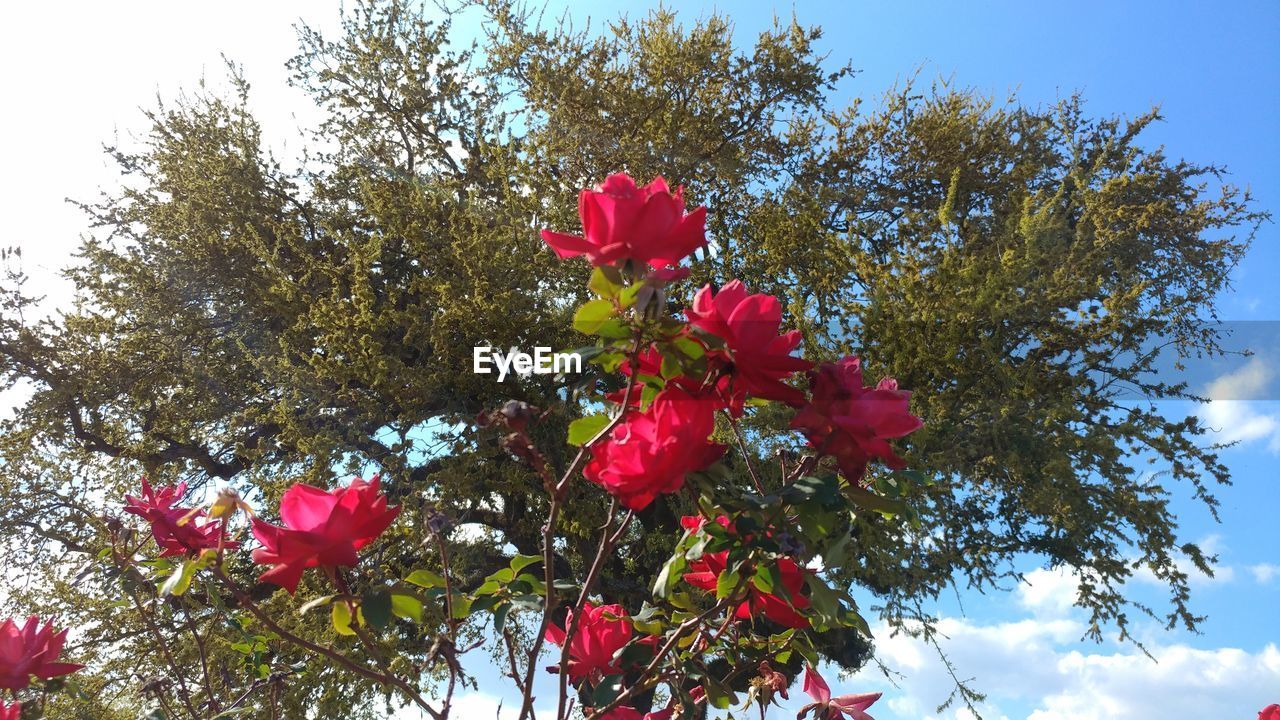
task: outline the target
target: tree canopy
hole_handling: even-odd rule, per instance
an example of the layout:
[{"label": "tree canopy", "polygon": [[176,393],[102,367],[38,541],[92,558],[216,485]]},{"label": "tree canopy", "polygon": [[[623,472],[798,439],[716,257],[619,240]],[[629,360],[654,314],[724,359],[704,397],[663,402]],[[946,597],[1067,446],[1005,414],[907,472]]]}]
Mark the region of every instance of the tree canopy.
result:
[{"label": "tree canopy", "polygon": [[[907,497],[916,517],[861,517],[846,529],[865,561],[842,569],[842,580],[872,592],[889,622],[911,628],[952,584],[988,590],[1013,577],[1026,559],[1079,571],[1078,604],[1093,615],[1092,635],[1125,630],[1134,611],[1195,627],[1183,557],[1208,570],[1210,560],[1180,534],[1169,496],[1189,491],[1214,510],[1214,488],[1230,479],[1197,418],[1169,416],[1160,399],[1195,399],[1192,389],[1155,371],[1167,361],[1224,353],[1213,307],[1264,215],[1214,167],[1180,161],[1143,144],[1142,133],[1159,115],[1091,118],[1078,96],[1041,108],[944,85],[895,87],[881,97],[841,106],[833,99],[852,73],[817,52],[821,29],[790,21],[743,40],[723,15],[686,23],[667,10],[582,31],[502,0],[434,14],[399,0],[357,3],[334,38],[303,27],[291,71],[325,116],[299,157],[273,158],[249,106],[249,87],[232,66],[229,96],[202,89],[153,107],[139,145],[106,149],[121,169],[121,184],[82,206],[92,227],[69,274],[79,301],[51,318],[32,316],[33,294],[13,263],[0,295],[0,388],[27,385],[32,394],[0,428],[3,553],[10,608],[45,608],[83,626],[76,650],[94,663],[80,699],[49,707],[50,717],[134,717],[157,666],[149,631],[101,590],[131,585],[96,562],[123,495],[138,479],[232,484],[251,500],[278,497],[289,482],[378,472],[405,519],[370,562],[412,568],[424,554],[416,527],[440,513],[470,531],[453,533],[455,572],[477,584],[515,552],[537,553],[547,503],[538,477],[471,419],[514,398],[548,411],[532,432],[551,442],[584,410],[574,388],[601,378],[536,376],[503,382],[470,372],[473,346],[583,346],[568,314],[582,295],[588,267],[555,261],[536,229],[576,227],[576,193],[618,170],[684,185],[690,205],[706,204],[715,249],[695,261],[688,291],[715,274],[782,297],[811,358],[860,354],[870,377],[896,376],[926,425],[905,444],[910,465],[930,480]],[[658,528],[684,510],[673,496],[643,511],[620,559],[603,569],[607,601],[637,597],[676,539]],[[283,685],[286,706],[326,717],[380,717],[377,687],[321,666]],[[599,488],[580,482],[571,493],[559,562],[580,570],[603,511]],[[784,407],[748,411],[752,453],[786,453]],[[1143,567],[1168,586],[1166,608],[1133,604],[1124,583]],[[222,663],[252,671],[237,628],[209,627]],[[827,652],[848,668],[866,663],[871,645],[852,632]],[[174,600],[164,635],[182,635],[194,619]],[[486,34],[472,43],[454,28],[459,17],[483,17]],[[324,637],[324,623],[298,616],[298,628]]]}]

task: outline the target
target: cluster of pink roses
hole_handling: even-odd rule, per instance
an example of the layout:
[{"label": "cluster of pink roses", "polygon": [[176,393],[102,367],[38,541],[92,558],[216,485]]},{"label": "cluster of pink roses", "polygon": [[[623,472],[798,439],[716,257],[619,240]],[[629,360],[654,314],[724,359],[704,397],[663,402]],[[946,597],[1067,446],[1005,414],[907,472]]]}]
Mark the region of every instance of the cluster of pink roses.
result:
[{"label": "cluster of pink roses", "polygon": [[[717,290],[708,285],[696,292],[677,339],[695,344],[703,361],[696,376],[662,372],[668,363],[655,342],[619,367],[634,386],[608,395],[625,413],[609,434],[593,445],[583,475],[606,490],[628,509],[643,510],[659,495],[679,492],[689,473],[706,469],[722,455],[725,447],[711,440],[717,411],[739,418],[749,398],[782,402],[798,409],[792,424],[820,455],[833,456],[851,484],[860,482],[870,461],[879,460],[896,469],[903,465],[887,441],[905,436],[922,425],[908,410],[909,395],[888,378],[873,388],[863,387],[859,360],[854,356],[818,367],[793,354],[802,339],[798,330],[782,331],[783,304],[773,295],[752,292],[735,279]],[[615,174],[594,190],[584,190],[579,197],[582,237],[546,230],[541,235],[561,259],[584,255],[593,266],[628,272],[654,287],[688,276],[678,263],[706,244],[704,207],[687,214],[681,188],[671,191],[662,177],[641,188],[627,175]],[[564,669],[574,681],[618,671],[613,655],[632,638],[621,606],[589,607],[579,620],[577,637],[569,639],[569,667]],[[774,559],[781,592],[764,592],[752,586],[733,614],[741,620],[761,616],[786,627],[807,628],[809,600],[804,593],[806,571],[790,556]],[[682,578],[692,586],[714,592],[727,569],[729,550],[703,554]],[[824,718],[844,713],[858,719],[877,695],[831,701],[820,678],[805,682]],[[800,372],[808,372],[809,393],[787,381]],[[648,406],[640,400],[646,379],[656,383]],[[641,715],[630,707],[619,707],[607,716],[621,718]],[[707,519],[687,516],[682,521],[687,530],[697,530]],[[563,645],[565,631],[553,626],[546,639]],[[728,518],[715,519],[732,533]]]},{"label": "cluster of pink roses", "polygon": [[[633,629],[622,606],[615,604],[597,606],[586,603],[574,636],[569,642],[569,662],[566,670],[571,680],[576,683],[586,679],[594,683],[606,676],[621,672],[616,656],[633,638]],[[832,697],[828,685],[811,666],[806,668],[803,689],[814,700],[801,709],[800,718],[812,712],[816,720],[874,720],[864,711],[881,697],[881,693],[850,694]],[[667,720],[674,715],[674,703],[663,709],[645,713],[628,706],[619,706],[602,716],[599,720]],[[550,642],[564,646],[566,629],[553,625],[547,629],[546,637]],[[787,681],[781,673],[768,671],[776,680],[777,690],[783,698],[787,697]],[[571,610],[564,619],[566,628],[574,621]],[[694,689],[693,698],[700,701],[703,695],[699,687]]]},{"label": "cluster of pink roses", "polygon": [[[859,359],[852,356],[818,367],[792,354],[801,341],[799,330],[781,331],[782,304],[775,296],[751,292],[736,279],[716,291],[710,285],[699,289],[686,313],[689,322],[682,336],[701,345],[707,368],[703,377],[671,377],[646,409],[633,408],[605,439],[595,445],[584,474],[631,509],[644,509],[658,494],[679,492],[687,473],[704,469],[720,457],[724,447],[709,441],[717,410],[740,416],[746,397],[779,401],[798,408],[793,424],[820,453],[833,456],[852,483],[860,480],[870,459],[878,459],[897,469],[902,463],[887,442],[920,428],[922,422],[908,411],[910,393],[898,389],[895,381],[887,378],[874,388],[863,387]],[[661,177],[641,188],[627,175],[616,173],[595,190],[583,190],[579,202],[583,237],[543,230],[542,237],[562,259],[584,254],[593,265],[627,267],[641,273],[645,264],[668,271],[686,257],[706,245],[704,207],[686,215],[681,188],[671,191]],[[622,367],[623,373],[656,377],[664,359],[655,346],[643,351],[638,368]],[[795,373],[809,371],[810,393],[785,382]],[[667,273],[660,280],[684,275]]]}]

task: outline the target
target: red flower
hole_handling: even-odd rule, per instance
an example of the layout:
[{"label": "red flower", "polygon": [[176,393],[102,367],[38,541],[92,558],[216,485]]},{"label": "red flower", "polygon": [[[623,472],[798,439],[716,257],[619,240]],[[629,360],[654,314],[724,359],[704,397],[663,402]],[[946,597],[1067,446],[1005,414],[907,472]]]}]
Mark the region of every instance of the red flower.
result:
[{"label": "red flower", "polygon": [[[588,602],[583,605],[583,614],[578,623],[569,645],[569,659],[567,671],[571,681],[576,683],[583,678],[617,673],[621,670],[614,659],[614,654],[631,640],[633,629],[622,606],[616,604],[597,606]],[[562,647],[565,642],[566,628],[572,623],[573,613],[571,608],[565,616],[565,629],[553,624],[548,626],[544,636],[546,640]]]},{"label": "red flower", "polygon": [[[714,293],[709,285],[698,291],[692,306],[686,312],[692,325],[724,340],[729,352],[709,353],[708,358],[719,357],[733,377],[732,391],[735,395],[750,394],[758,398],[782,401],[794,406],[803,405],[804,395],[801,391],[782,382],[794,372],[811,369],[811,363],[790,354],[802,340],[800,332],[793,330],[779,335],[782,313],[781,305],[776,297],[764,294],[750,294],[740,281],[734,280]],[[740,398],[726,398],[726,402],[741,404]]]},{"label": "red flower", "polygon": [[345,488],[327,491],[304,484],[295,484],[285,492],[280,504],[280,515],[284,526],[276,526],[254,518],[253,534],[263,546],[251,554],[255,563],[275,566],[260,575],[260,580],[272,582],[293,593],[305,569],[311,567],[354,566],[358,560],[356,552],[376,539],[400,513],[400,507],[388,507],[386,498],[380,492],[380,480],[376,475],[369,483],[357,477]]},{"label": "red flower", "polygon": [[0,720],[20,720],[22,708],[21,702],[15,702],[8,705],[0,702]]},{"label": "red flower", "polygon": [[45,623],[41,626],[39,618],[31,615],[21,628],[10,618],[0,624],[0,689],[15,691],[24,689],[30,685],[32,674],[45,681],[81,670],[84,665],[56,662],[65,642],[67,631],[54,632],[52,623]]},{"label": "red flower", "polygon": [[639,510],[648,506],[658,494],[676,492],[682,487],[686,473],[704,469],[721,456],[725,446],[707,440],[714,428],[715,406],[708,400],[696,398],[678,386],[669,386],[657,395],[646,411],[633,413],[614,428],[610,436],[592,445],[592,458],[582,472],[588,480],[600,485],[628,509]]},{"label": "red flower", "polygon": [[[810,600],[802,594],[805,583],[804,572],[792,558],[783,557],[776,560],[778,573],[790,601],[772,593],[765,593],[750,584],[747,599],[736,607],[735,614],[739,619],[750,619],[760,614],[774,622],[787,627],[800,628],[809,627],[810,621],[798,611],[810,608]],[[700,559],[690,562],[691,572],[684,574],[683,579],[691,585],[715,593],[720,575],[727,569],[728,549],[719,552],[704,554]],[[681,521],[684,528],[694,530],[701,527],[705,520],[696,516],[684,516]],[[722,526],[729,527],[728,518],[721,516],[715,520]]]},{"label": "red flower", "polygon": [[1258,716],[1258,720],[1280,720],[1280,704],[1273,704],[1269,705],[1259,712]]},{"label": "red flower", "polygon": [[843,473],[851,481],[860,480],[870,459],[879,459],[891,468],[899,469],[905,466],[905,461],[896,455],[887,440],[904,436],[923,426],[921,420],[909,412],[910,392],[897,389],[897,381],[885,377],[875,388],[863,387],[859,358],[848,356],[835,363],[822,364],[811,377],[812,401],[792,419],[791,427],[802,431],[813,447],[836,458]]},{"label": "red flower", "polygon": [[238,547],[239,543],[226,541],[223,522],[209,520],[204,510],[176,507],[175,503],[180,500],[186,490],[186,484],[154,489],[144,477],[141,482],[142,493],[141,497],[126,495],[126,512],[140,516],[149,523],[153,537],[162,550],[161,557],[188,555],[198,555],[202,550]]},{"label": "red flower", "polygon": [[806,670],[803,689],[816,701],[801,708],[797,718],[802,717],[812,709],[817,717],[826,720],[840,720],[843,716],[853,720],[875,720],[864,711],[881,697],[881,693],[848,694],[832,698],[827,684],[810,666],[806,666]]},{"label": "red flower", "polygon": [[584,237],[543,230],[541,236],[562,259],[585,255],[593,266],[610,265],[626,259],[647,263],[655,268],[677,265],[682,259],[705,244],[705,208],[701,207],[686,215],[681,187],[671,192],[663,178],[657,177],[648,185],[640,188],[627,174],[613,174],[595,190],[583,190],[578,200]]}]

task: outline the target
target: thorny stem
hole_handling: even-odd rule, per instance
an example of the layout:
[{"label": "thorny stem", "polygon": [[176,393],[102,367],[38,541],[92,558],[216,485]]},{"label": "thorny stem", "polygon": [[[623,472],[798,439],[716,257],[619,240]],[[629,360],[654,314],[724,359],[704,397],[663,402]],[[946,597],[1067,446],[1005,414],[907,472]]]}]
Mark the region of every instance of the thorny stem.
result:
[{"label": "thorny stem", "polygon": [[570,651],[569,638],[573,637],[580,623],[583,610],[591,589],[597,580],[605,559],[630,524],[634,516],[634,511],[628,511],[618,529],[614,531],[612,527],[618,503],[615,497],[611,502],[607,512],[607,520],[601,531],[600,542],[595,557],[583,584],[580,594],[565,628],[565,641],[561,650],[559,680],[559,691],[557,713],[557,720],[567,717],[567,695],[568,675],[567,670]]},{"label": "thorny stem", "polygon": [[[192,718],[200,718],[190,699],[190,691],[185,682],[185,674],[177,663],[168,646],[150,614],[146,611],[141,602],[136,591],[129,591],[129,596],[140,616],[160,647],[163,655],[176,676],[183,704]],[[123,568],[130,564],[124,559],[128,556],[121,556],[113,541],[112,549],[113,560],[117,565]]]},{"label": "thorny stem", "polygon": [[[544,574],[544,606],[541,622],[528,655],[528,662],[521,688],[523,692],[523,700],[518,720],[533,719],[533,680],[537,667],[537,662],[556,602],[554,583],[554,539],[561,503],[568,486],[592,446],[610,433],[621,421],[628,411],[631,397],[636,385],[638,373],[633,372],[629,379],[618,411],[604,427],[583,445],[559,480],[554,482],[549,470],[543,463],[540,469],[551,496],[547,522],[543,527],[542,541]],[[637,332],[629,356],[634,367],[637,363],[641,337]],[[563,692],[558,711],[563,711]]]},{"label": "thorny stem", "polygon": [[730,428],[732,429],[734,435],[750,476],[756,489],[761,495],[765,494],[764,486],[755,468],[749,452],[748,451],[745,440],[739,428],[736,420],[726,410],[725,414],[729,421]]},{"label": "thorny stem", "polygon": [[185,674],[177,663],[162,635],[148,612],[144,609],[140,600],[135,592],[130,592],[129,595],[138,613],[154,637],[166,660],[176,676],[180,691],[180,699],[191,717],[198,720],[199,716],[190,699],[190,691],[184,679]]},{"label": "thorny stem", "polygon": [[186,626],[191,634],[198,651],[202,674],[202,680],[207,696],[207,700],[210,711],[216,714],[221,711],[220,703],[218,703],[216,694],[213,689],[212,678],[209,670],[207,654],[204,640],[200,636],[191,614],[189,607],[184,599],[182,603]]},{"label": "thorny stem", "polygon": [[446,692],[441,710],[441,714],[445,717],[449,716],[458,678],[458,670],[452,654],[456,646],[457,632],[460,623],[454,614],[452,597],[453,593],[449,557],[444,539],[440,533],[432,529],[431,534],[434,539],[441,558],[442,575],[445,585],[445,603],[447,618],[449,646],[447,650],[446,663],[449,669],[449,677]]},{"label": "thorny stem", "polygon": [[260,608],[244,590],[228,576],[220,566],[214,566],[211,571],[232,593],[240,603],[246,609],[266,627],[288,642],[316,654],[326,657],[338,665],[369,680],[397,689],[436,720],[445,720],[444,716],[429,704],[413,686],[405,680],[394,675],[379,672],[357,663],[330,647],[324,646],[301,637],[282,627]]}]

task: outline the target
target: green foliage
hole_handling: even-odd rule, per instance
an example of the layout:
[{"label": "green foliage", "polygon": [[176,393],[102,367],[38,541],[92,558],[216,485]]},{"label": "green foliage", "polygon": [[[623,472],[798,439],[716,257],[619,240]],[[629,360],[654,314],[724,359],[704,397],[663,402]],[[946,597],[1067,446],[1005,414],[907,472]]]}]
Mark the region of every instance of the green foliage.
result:
[{"label": "green foliage", "polygon": [[[137,685],[164,667],[141,620],[113,600],[133,593],[165,610],[178,665],[202,662],[186,635],[192,621],[210,638],[208,661],[250,678],[287,671],[277,702],[325,717],[378,717],[380,690],[330,667],[289,668],[298,660],[247,617],[230,629],[184,616],[184,596],[223,601],[197,581],[164,602],[99,558],[109,515],[144,471],[156,482],[230,480],[252,500],[274,499],[289,481],[329,482],[341,471],[380,470],[403,518],[370,560],[414,584],[370,590],[363,575],[350,579],[367,621],[411,656],[445,619],[441,575],[425,567],[423,519],[435,511],[486,530],[483,539],[450,541],[460,594],[486,587],[495,626],[528,606],[530,578],[499,547],[537,556],[546,501],[540,478],[501,449],[495,432],[452,429],[513,397],[552,411],[530,431],[563,467],[566,430],[578,439],[600,424],[564,397],[574,378],[495,379],[469,372],[473,345],[576,347],[587,333],[610,339],[612,310],[639,302],[643,290],[602,275],[591,278],[592,311],[569,317],[588,281],[585,263],[558,263],[537,237],[537,226],[574,231],[577,190],[617,170],[684,183],[691,204],[707,204],[718,251],[697,261],[686,290],[715,273],[783,297],[812,358],[858,352],[871,373],[897,376],[926,425],[909,442],[911,464],[938,482],[876,480],[878,494],[853,497],[870,511],[834,527],[818,512],[806,522],[835,542],[825,557],[842,558],[853,544],[864,563],[829,567],[830,586],[811,584],[815,605],[831,625],[848,622],[845,590],[854,582],[876,593],[890,622],[906,623],[951,582],[991,589],[1024,553],[1083,571],[1079,602],[1093,614],[1094,632],[1129,623],[1123,584],[1142,565],[1170,586],[1169,623],[1196,623],[1175,554],[1208,560],[1179,537],[1168,494],[1189,489],[1213,510],[1212,486],[1228,478],[1196,419],[1167,417],[1155,399],[1189,397],[1187,388],[1154,375],[1159,359],[1220,352],[1212,306],[1261,217],[1246,194],[1217,182],[1218,172],[1142,147],[1139,134],[1158,117],[1089,119],[1077,97],[1045,109],[1004,104],[948,87],[893,89],[871,113],[830,103],[848,69],[829,67],[812,48],[821,31],[785,22],[736,47],[724,16],[683,25],[667,10],[588,33],[534,23],[526,9],[497,0],[480,9],[492,31],[481,48],[460,47],[448,19],[431,22],[402,2],[358,3],[335,40],[303,28],[294,79],[326,114],[308,152],[283,164],[265,151],[244,83],[232,68],[230,98],[201,91],[154,108],[140,147],[110,149],[122,172],[121,188],[84,207],[95,229],[71,273],[82,302],[57,318],[35,320],[16,274],[0,290],[0,388],[29,384],[32,396],[0,429],[0,516],[6,569],[34,579],[4,599],[11,610],[55,612],[84,631],[72,653],[95,660],[85,696],[51,702],[50,718],[134,716],[150,703]],[[601,572],[606,599],[637,607],[652,592],[682,602],[676,585],[697,540],[664,533],[688,500],[662,499],[644,513]],[[580,570],[604,514],[599,490],[580,482],[571,489],[557,561]],[[282,594],[268,601],[297,633],[341,644],[354,621],[347,601],[301,615]],[[776,406],[750,412],[752,448],[772,454],[789,417]],[[816,651],[852,667],[865,662],[870,646],[855,632]],[[622,357],[600,352],[590,361],[612,371]],[[821,473],[804,485],[817,495],[830,490]],[[733,689],[708,687],[716,704]]]}]

